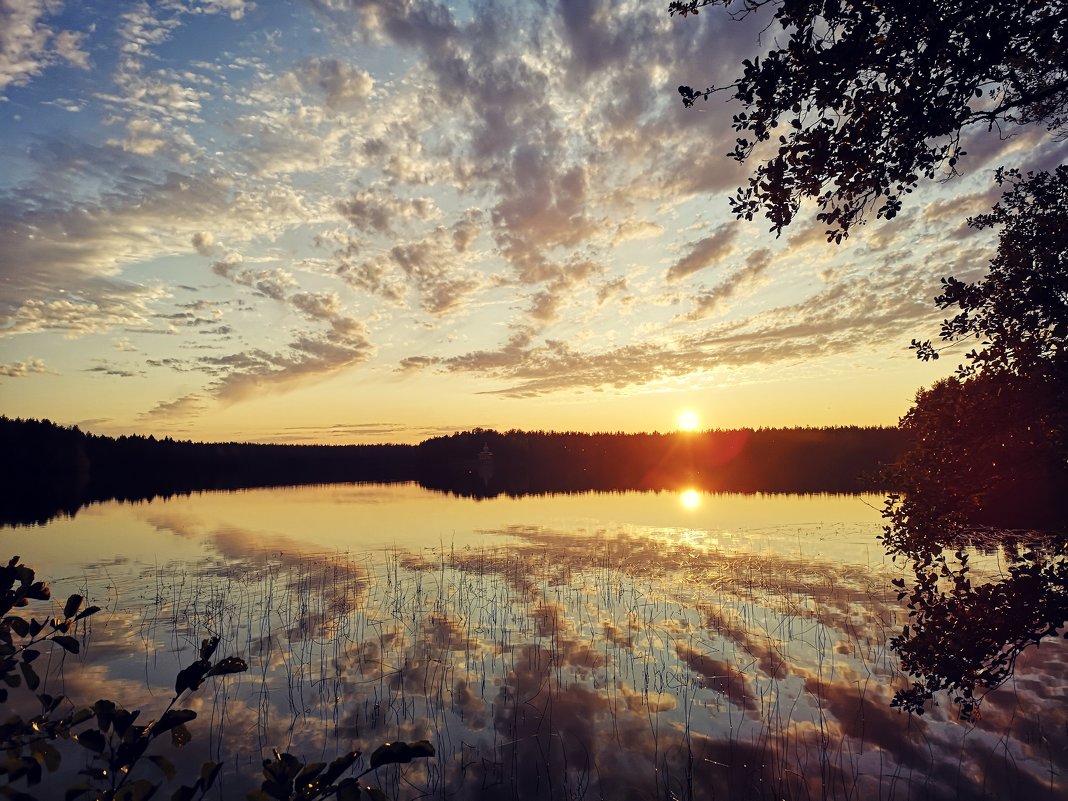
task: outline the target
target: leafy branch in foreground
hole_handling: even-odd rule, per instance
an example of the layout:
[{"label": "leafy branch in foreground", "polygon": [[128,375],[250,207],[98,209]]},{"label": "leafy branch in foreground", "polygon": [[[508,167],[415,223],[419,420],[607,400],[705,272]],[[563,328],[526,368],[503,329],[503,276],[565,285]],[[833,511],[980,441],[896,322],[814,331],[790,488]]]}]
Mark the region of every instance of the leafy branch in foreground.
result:
[{"label": "leafy branch in foreground", "polygon": [[[40,646],[53,643],[72,655],[80,652],[80,641],[72,635],[77,624],[100,611],[99,606],[82,607],[85,598],[75,593],[66,600],[61,616],[47,617],[43,622],[11,613],[35,601],[51,601],[50,588],[15,556],[0,571],[0,681],[0,702],[7,702],[10,688],[26,687],[40,704],[41,712],[27,719],[15,713],[0,724],[0,776],[7,782],[0,789],[0,796],[15,801],[36,801],[34,796],[14,789],[14,783],[23,779],[29,789],[42,784],[45,770],[52,774],[61,766],[62,754],[53,743],[64,741],[76,743],[91,753],[89,765],[78,773],[86,778],[65,788],[64,801],[146,801],[160,790],[164,782],[135,776],[135,767],[145,759],[168,782],[175,780],[179,772],[171,760],[162,755],[146,753],[153,741],[167,734],[175,749],[185,746],[193,737],[186,724],[198,717],[194,710],[173,708],[184,694],[198,691],[206,679],[248,671],[245,660],[232,656],[212,661],[221,640],[213,636],[202,641],[197,659],[177,673],[174,696],[156,719],[140,725],[140,710],[128,711],[114,701],[103,699],[60,715],[60,706],[74,707],[67,697],[40,692],[41,679],[32,664],[41,654]],[[370,766],[354,777],[340,778],[356,764],[361,752],[354,751],[327,762],[304,763],[293,754],[275,752],[274,760],[264,760],[262,787],[247,794],[251,801],[318,801],[336,796],[341,801],[356,801],[363,792],[373,801],[388,801],[382,790],[358,780],[380,767],[435,756],[433,744],[425,741],[384,743],[370,755]],[[194,801],[204,798],[215,783],[223,767],[221,762],[205,761],[194,783],[181,785],[171,795],[171,801]]]},{"label": "leafy branch in foreground", "polygon": [[433,745],[424,739],[413,743],[388,742],[379,747],[371,754],[369,767],[356,776],[337,782],[338,778],[354,764],[361,752],[352,752],[337,758],[328,765],[323,762],[303,763],[292,754],[275,752],[273,760],[263,760],[263,780],[260,789],[247,793],[247,801],[317,801],[335,796],[341,801],[358,801],[362,790],[372,801],[387,801],[387,797],[381,789],[366,784],[360,785],[359,779],[385,765],[407,763],[416,758],[428,758],[436,755]]},{"label": "leafy branch in foreground", "polygon": [[[203,641],[198,660],[179,673],[173,698],[158,718],[146,724],[139,724],[140,710],[129,711],[113,701],[102,698],[89,707],[76,708],[64,715],[57,714],[62,705],[74,706],[63,696],[40,692],[41,681],[32,664],[41,654],[40,645],[51,642],[73,655],[80,652],[80,641],[71,634],[76,624],[101,611],[96,605],[82,609],[83,596],[75,594],[67,598],[61,615],[41,620],[10,613],[34,601],[51,601],[51,591],[45,582],[37,581],[33,570],[20,563],[16,555],[0,571],[0,678],[7,687],[0,691],[0,701],[8,701],[8,689],[25,685],[41,706],[40,713],[26,719],[15,713],[0,724],[1,776],[7,778],[0,795],[20,801],[32,801],[33,796],[15,790],[12,783],[24,779],[29,789],[42,783],[44,771],[55,772],[61,764],[61,752],[52,744],[59,740],[75,742],[92,754],[88,767],[78,773],[87,779],[65,788],[64,801],[89,797],[106,801],[142,801],[154,795],[162,785],[146,778],[134,778],[134,769],[155,739],[169,733],[172,743],[180,748],[192,738],[185,724],[197,717],[193,710],[173,708],[183,693],[195,691],[208,676],[222,676],[247,670],[245,661],[231,656],[213,664],[211,659],[220,641],[216,636]],[[173,801],[191,801],[204,796],[221,771],[221,763],[207,762],[194,785],[180,787],[172,796]],[[148,754],[147,758],[169,781],[177,775],[174,766],[165,756]]]}]

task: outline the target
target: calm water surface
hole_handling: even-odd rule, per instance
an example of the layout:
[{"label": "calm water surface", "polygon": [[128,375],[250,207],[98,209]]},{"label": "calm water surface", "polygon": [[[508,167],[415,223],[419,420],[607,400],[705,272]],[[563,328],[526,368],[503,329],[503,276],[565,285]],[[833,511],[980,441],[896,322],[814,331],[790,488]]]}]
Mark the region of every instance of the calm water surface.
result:
[{"label": "calm water surface", "polygon": [[[51,660],[48,688],[84,705],[112,697],[150,719],[170,701],[176,671],[194,660],[203,637],[221,636],[218,656],[241,655],[251,670],[206,685],[178,706],[197,710],[192,742],[175,757],[169,744],[159,749],[194,772],[206,758],[225,762],[218,796],[240,798],[259,781],[260,762],[277,748],[314,762],[393,740],[429,739],[438,757],[379,770],[378,783],[395,798],[807,798],[1064,798],[1068,750],[1065,648],[1057,642],[1027,652],[1012,682],[986,698],[979,719],[965,722],[945,701],[920,718],[889,707],[894,691],[907,685],[887,640],[901,629],[905,615],[890,580],[906,574],[882,551],[878,496],[759,496],[636,493],[466,500],[429,492],[414,485],[336,485],[195,495],[137,504],[102,504],[39,528],[2,529],[9,551],[50,581],[57,599],[78,591],[105,610],[89,620],[81,653]],[[52,781],[57,789],[86,759],[74,749]],[[979,570],[998,571],[996,554],[980,559]]]}]

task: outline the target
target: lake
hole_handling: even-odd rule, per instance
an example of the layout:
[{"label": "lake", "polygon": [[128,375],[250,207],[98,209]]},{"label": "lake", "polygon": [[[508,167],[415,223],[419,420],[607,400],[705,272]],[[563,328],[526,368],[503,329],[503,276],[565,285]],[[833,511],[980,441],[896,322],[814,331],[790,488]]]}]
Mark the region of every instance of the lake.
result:
[{"label": "lake", "polygon": [[[51,583],[57,603],[75,591],[103,609],[79,630],[81,652],[37,661],[48,688],[82,706],[109,697],[151,719],[169,704],[177,671],[197,658],[202,639],[219,636],[218,656],[241,656],[248,672],[209,680],[177,705],[197,711],[191,742],[178,752],[169,743],[152,746],[193,776],[207,758],[225,765],[209,797],[240,798],[259,784],[261,764],[277,748],[311,763],[390,741],[429,740],[437,756],[378,769],[377,784],[392,798],[800,799],[1064,798],[1068,760],[1067,672],[1063,639],[1023,652],[1011,681],[984,697],[980,713],[966,719],[944,698],[919,717],[890,707],[894,691],[909,684],[889,643],[908,615],[892,582],[912,575],[884,553],[879,495],[738,495],[689,492],[575,494],[477,500],[433,492],[412,484],[366,484],[202,493],[131,504],[101,503],[39,527],[2,529],[9,550]],[[39,797],[57,797],[89,753],[68,743],[61,768],[36,789]],[[995,550],[974,555],[975,572],[998,575],[1001,555]]]}]

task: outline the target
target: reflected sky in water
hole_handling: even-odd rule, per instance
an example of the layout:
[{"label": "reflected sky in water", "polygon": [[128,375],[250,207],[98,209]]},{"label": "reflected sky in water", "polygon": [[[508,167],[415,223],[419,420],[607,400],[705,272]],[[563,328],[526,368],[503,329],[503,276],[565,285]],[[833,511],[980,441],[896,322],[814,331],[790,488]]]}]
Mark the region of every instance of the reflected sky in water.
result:
[{"label": "reflected sky in water", "polygon": [[177,670],[194,659],[201,637],[221,635],[220,654],[246,657],[251,671],[206,686],[183,705],[199,712],[184,758],[192,766],[209,756],[226,761],[222,795],[240,797],[256,783],[260,760],[275,747],[314,761],[396,739],[431,739],[438,758],[380,770],[380,782],[394,797],[517,798],[1061,798],[1068,750],[1064,648],[1057,642],[1026,653],[1013,683],[987,696],[979,720],[962,723],[948,703],[912,718],[888,707],[895,690],[906,684],[887,642],[905,620],[890,580],[903,574],[882,551],[877,496],[758,496],[636,493],[463,500],[408,485],[335,486],[190,495],[135,505],[102,504],[37,529],[3,532],[24,562],[52,581],[56,596],[82,591],[106,610],[93,618],[82,655],[69,657],[51,676],[79,704],[107,696],[150,712],[167,704]]}]

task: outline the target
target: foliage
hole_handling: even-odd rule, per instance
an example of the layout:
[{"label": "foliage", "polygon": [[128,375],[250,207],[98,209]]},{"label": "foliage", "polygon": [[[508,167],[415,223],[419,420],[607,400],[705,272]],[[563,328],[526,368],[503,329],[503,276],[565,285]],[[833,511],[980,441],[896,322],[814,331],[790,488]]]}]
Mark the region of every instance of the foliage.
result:
[{"label": "foliage", "polygon": [[[997,171],[998,185],[1012,184],[991,213],[968,220],[975,229],[1001,226],[998,250],[987,275],[975,283],[965,283],[952,277],[942,279],[943,292],[935,299],[942,310],[958,307],[961,311],[942,324],[941,341],[951,344],[970,339],[982,341],[981,347],[966,354],[967,363],[957,369],[962,378],[990,371],[1029,376],[1044,382],[1064,381],[1068,371],[1068,187],[1068,165],[1060,165],[1052,172],[1027,173],[1026,178],[1017,171]],[[912,342],[922,360],[937,359],[940,351],[930,342]]]},{"label": "foliage", "polygon": [[[0,748],[6,753],[0,771],[8,783],[0,792],[15,799],[33,799],[29,794],[14,791],[11,783],[24,778],[29,788],[41,784],[44,769],[54,773],[61,764],[61,753],[52,743],[59,739],[74,742],[91,752],[89,765],[79,773],[87,778],[67,788],[64,798],[70,801],[86,797],[108,801],[140,801],[154,795],[162,784],[133,774],[153,740],[169,733],[172,743],[179,748],[192,738],[185,724],[197,717],[193,710],[172,708],[184,692],[198,689],[204,678],[246,671],[245,661],[231,656],[214,664],[210,661],[218,645],[218,637],[203,641],[199,659],[179,674],[175,695],[159,717],[143,725],[138,722],[140,710],[129,711],[113,701],[102,698],[89,707],[77,707],[63,716],[58,709],[72,704],[63,697],[37,691],[42,683],[32,664],[41,654],[39,646],[48,641],[75,655],[80,652],[80,641],[71,634],[77,624],[100,611],[96,605],[82,609],[83,596],[75,594],[68,597],[61,615],[41,621],[9,612],[27,606],[30,601],[49,601],[52,595],[46,583],[37,581],[33,570],[20,563],[16,555],[0,571],[0,652],[3,658],[1,679],[8,687],[19,688],[24,678],[27,689],[34,693],[42,711],[26,721],[15,713],[0,726]],[[176,801],[185,801],[204,796],[221,770],[221,764],[208,762],[194,785],[181,787],[172,797]],[[153,754],[146,757],[168,780],[175,777],[174,765],[165,757]],[[0,701],[6,701],[9,693],[4,689]]]},{"label": "foliage", "polygon": [[976,718],[985,693],[1003,684],[1012,674],[1018,657],[1028,647],[1058,634],[1068,616],[1068,567],[1063,540],[1041,541],[1031,537],[1022,543],[1006,543],[1005,537],[998,537],[1000,545],[1010,544],[1005,553],[1006,575],[1000,581],[978,582],[972,579],[968,554],[959,547],[950,558],[944,550],[915,555],[915,584],[907,590],[905,579],[896,580],[899,600],[907,600],[910,615],[900,635],[891,638],[891,646],[901,659],[902,669],[914,679],[910,687],[896,693],[891,705],[922,715],[926,704],[938,691],[947,690],[966,720]]},{"label": "foliage", "polygon": [[827,238],[840,242],[869,212],[888,219],[897,215],[903,199],[923,178],[953,175],[965,153],[961,145],[963,133],[973,128],[1001,131],[1008,127],[1042,121],[1052,131],[1068,124],[1068,4],[1065,0],[1020,0],[1016,2],[928,2],[919,7],[909,0],[676,0],[669,5],[670,14],[688,16],[707,6],[722,6],[737,20],[769,8],[775,45],[764,56],[744,61],[742,75],[728,85],[700,90],[679,86],[685,105],[725,90],[745,108],[733,118],[738,136],[731,156],[740,162],[770,153],[731,201],[736,216],[750,220],[762,210],[776,234],[789,225],[805,198],[814,198],[820,209],[818,219],[828,225]]},{"label": "foliage", "polygon": [[428,758],[436,755],[433,745],[424,739],[413,743],[388,742],[378,747],[370,756],[370,766],[356,776],[337,781],[342,774],[353,766],[361,752],[354,752],[338,757],[329,764],[318,762],[305,764],[291,754],[275,752],[273,760],[263,760],[264,779],[259,790],[248,792],[247,801],[315,801],[335,796],[341,801],[356,801],[363,791],[371,801],[386,801],[386,796],[379,788],[358,782],[363,776],[383,766],[410,762],[416,758]]},{"label": "foliage", "polygon": [[1064,385],[1000,373],[977,376],[965,381],[953,376],[917,393],[915,404],[900,421],[909,445],[894,467],[888,482],[903,491],[892,498],[885,515],[891,524],[889,545],[909,552],[962,535],[976,527],[998,526],[1011,529],[1054,529],[1068,525],[1068,509],[1062,501],[1068,485],[1068,398]]},{"label": "foliage", "polygon": [[[14,782],[24,779],[29,789],[41,784],[46,770],[51,774],[59,769],[63,756],[53,743],[60,740],[76,743],[90,753],[89,765],[78,773],[85,778],[66,788],[64,801],[144,801],[157,793],[163,783],[134,774],[143,759],[169,782],[178,776],[174,764],[163,755],[147,753],[153,741],[168,733],[173,746],[180,749],[192,739],[186,724],[198,717],[194,710],[173,708],[182,695],[197,691],[206,679],[248,671],[247,662],[234,656],[212,661],[220,641],[217,636],[202,640],[198,659],[179,671],[175,681],[175,695],[157,719],[140,725],[140,710],[129,711],[113,701],[102,699],[87,707],[74,707],[67,698],[38,691],[42,680],[33,667],[43,644],[53,643],[73,655],[80,652],[80,641],[72,635],[77,625],[101,610],[96,606],[82,607],[85,598],[75,593],[66,600],[61,616],[48,617],[42,622],[10,612],[26,607],[32,601],[51,601],[51,589],[15,556],[0,571],[0,678],[6,688],[0,688],[0,702],[8,701],[9,689],[24,686],[35,694],[42,711],[27,720],[14,713],[0,724],[0,775],[7,783],[0,787],[0,796],[20,801],[33,801],[34,796],[13,789]],[[359,783],[359,779],[383,766],[434,756],[434,747],[426,741],[385,743],[371,754],[369,767],[355,777],[340,779],[359,759],[359,751],[343,755],[329,763],[304,763],[292,754],[275,752],[274,760],[264,760],[262,787],[247,794],[250,801],[318,801],[336,796],[341,801],[355,801],[362,792],[373,801],[385,801],[386,797],[378,787]],[[172,801],[203,799],[219,777],[223,764],[211,761],[204,763],[194,783],[180,785],[171,796]],[[60,707],[73,708],[61,716]]]}]

